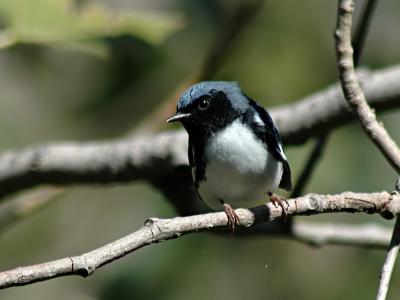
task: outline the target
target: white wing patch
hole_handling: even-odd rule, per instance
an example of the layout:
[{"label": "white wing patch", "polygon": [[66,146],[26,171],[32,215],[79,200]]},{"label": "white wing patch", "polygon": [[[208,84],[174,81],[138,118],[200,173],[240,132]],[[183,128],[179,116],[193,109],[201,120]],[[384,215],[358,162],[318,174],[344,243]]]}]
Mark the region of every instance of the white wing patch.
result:
[{"label": "white wing patch", "polygon": [[261,118],[258,112],[255,112],[254,117],[254,122],[259,125],[261,126],[265,126],[265,124]]},{"label": "white wing patch", "polygon": [[[262,126],[266,126],[266,125],[261,118],[258,112],[255,112],[254,115],[254,122],[259,125]],[[278,143],[278,150],[280,155],[286,160],[288,160],[287,159],[284,152],[282,147],[280,143]]]},{"label": "white wing patch", "polygon": [[278,143],[278,149],[281,156],[286,160],[287,160],[286,156],[280,143]]}]

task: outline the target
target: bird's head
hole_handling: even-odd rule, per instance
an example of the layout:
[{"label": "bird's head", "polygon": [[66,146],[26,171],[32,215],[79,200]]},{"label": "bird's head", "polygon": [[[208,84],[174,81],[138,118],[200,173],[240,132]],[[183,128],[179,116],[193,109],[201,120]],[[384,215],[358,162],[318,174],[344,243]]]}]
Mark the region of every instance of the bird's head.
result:
[{"label": "bird's head", "polygon": [[206,81],[194,85],[184,92],[177,104],[177,112],[166,121],[168,123],[180,121],[189,133],[207,134],[211,134],[223,128],[234,120],[247,110],[249,106],[249,101],[236,82],[210,81]]}]

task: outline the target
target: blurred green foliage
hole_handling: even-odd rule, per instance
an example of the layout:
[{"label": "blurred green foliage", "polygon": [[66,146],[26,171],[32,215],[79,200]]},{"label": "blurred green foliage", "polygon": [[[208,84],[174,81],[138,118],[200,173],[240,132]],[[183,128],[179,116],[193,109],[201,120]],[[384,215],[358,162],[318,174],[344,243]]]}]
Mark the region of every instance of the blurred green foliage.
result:
[{"label": "blurred green foliage", "polygon": [[8,46],[18,43],[30,43],[42,45],[57,44],[57,46],[72,47],[79,50],[84,50],[97,55],[106,55],[101,38],[128,35],[136,37],[153,44],[158,44],[174,31],[183,25],[182,19],[176,14],[159,13],[144,10],[114,11],[108,7],[95,3],[78,6],[73,0],[36,0],[32,1],[18,0],[1,0],[0,5],[0,15],[5,26],[2,34],[4,39],[0,46]]},{"label": "blurred green foliage", "polygon": [[[117,138],[132,129],[199,69],[206,54],[240,1],[196,0],[87,0],[83,1],[47,0],[0,0],[0,91],[0,147],[2,151],[48,142]],[[372,299],[377,287],[379,271],[384,255],[382,251],[330,246],[316,249],[290,241],[258,238],[254,239],[239,239],[203,234],[195,234],[175,240],[147,247],[100,270],[88,278],[62,278],[35,285],[0,291],[1,299],[163,299],[266,299]],[[230,48],[224,63],[214,79],[239,81],[246,92],[267,107],[288,104],[335,81],[336,73],[333,33],[336,10],[336,1],[307,0],[296,6],[290,1],[266,1],[263,8]],[[74,255],[102,245],[136,229],[150,216],[173,217],[175,213],[161,194],[145,183],[135,183],[118,186],[79,186],[70,188],[63,198],[5,231],[1,236],[0,269],[41,262],[60,257]],[[317,193],[334,193],[346,190],[361,191],[392,190],[396,175],[356,124],[335,131],[308,190]],[[400,24],[400,9],[398,0],[379,1],[360,65],[379,68],[399,63],[400,38],[396,31]],[[379,222],[392,226],[376,216],[338,214],[303,218],[323,222]],[[312,143],[292,148],[286,150],[296,177]],[[396,111],[381,117],[394,139],[400,141],[400,113]],[[392,299],[400,297],[399,279],[400,273],[396,268],[390,293]],[[357,9],[365,2],[357,1]]]}]

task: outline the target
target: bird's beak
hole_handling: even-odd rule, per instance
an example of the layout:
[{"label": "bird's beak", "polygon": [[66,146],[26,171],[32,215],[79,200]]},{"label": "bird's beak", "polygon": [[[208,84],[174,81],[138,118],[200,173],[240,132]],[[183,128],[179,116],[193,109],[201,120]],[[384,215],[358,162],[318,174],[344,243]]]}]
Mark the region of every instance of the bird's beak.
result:
[{"label": "bird's beak", "polygon": [[189,117],[190,117],[191,114],[189,113],[176,113],[176,114],[172,116],[166,120],[166,123],[170,123],[180,121]]}]

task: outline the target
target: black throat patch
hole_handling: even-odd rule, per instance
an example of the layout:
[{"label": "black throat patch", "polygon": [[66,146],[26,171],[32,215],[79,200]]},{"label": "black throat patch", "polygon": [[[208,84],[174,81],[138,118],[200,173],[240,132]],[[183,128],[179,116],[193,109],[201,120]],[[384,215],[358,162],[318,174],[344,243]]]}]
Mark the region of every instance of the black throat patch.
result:
[{"label": "black throat patch", "polygon": [[225,93],[221,91],[211,90],[207,97],[210,97],[210,107],[204,112],[195,111],[196,101],[193,103],[193,107],[189,107],[188,111],[192,113],[192,117],[183,124],[189,135],[189,147],[188,152],[190,165],[193,169],[194,181],[197,190],[200,182],[206,180],[206,171],[207,159],[205,156],[205,148],[209,138],[225,128],[240,116],[240,112],[234,109],[231,104]]}]

